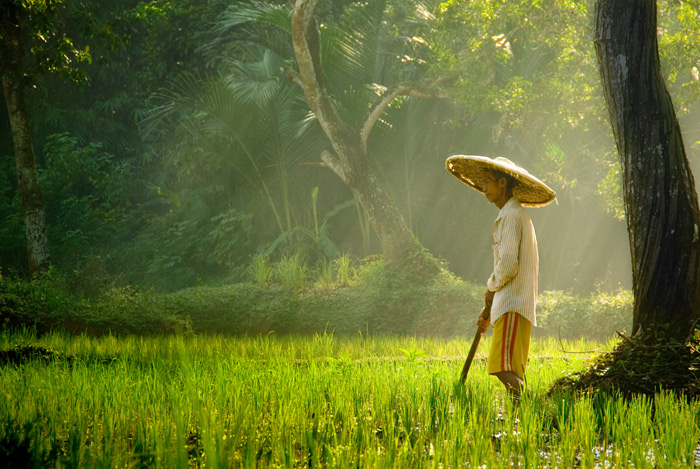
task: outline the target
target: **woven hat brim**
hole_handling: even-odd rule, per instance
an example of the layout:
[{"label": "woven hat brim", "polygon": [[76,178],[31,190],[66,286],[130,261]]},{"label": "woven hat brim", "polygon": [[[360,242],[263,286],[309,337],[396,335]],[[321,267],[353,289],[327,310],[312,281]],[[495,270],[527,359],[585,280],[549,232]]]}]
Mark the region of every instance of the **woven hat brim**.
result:
[{"label": "woven hat brim", "polygon": [[500,171],[513,177],[517,182],[513,189],[513,195],[523,206],[532,207],[544,207],[556,199],[556,193],[541,180],[533,176],[523,168],[487,157],[472,155],[452,155],[446,161],[446,169],[465,184],[482,193],[483,181],[485,171]]}]

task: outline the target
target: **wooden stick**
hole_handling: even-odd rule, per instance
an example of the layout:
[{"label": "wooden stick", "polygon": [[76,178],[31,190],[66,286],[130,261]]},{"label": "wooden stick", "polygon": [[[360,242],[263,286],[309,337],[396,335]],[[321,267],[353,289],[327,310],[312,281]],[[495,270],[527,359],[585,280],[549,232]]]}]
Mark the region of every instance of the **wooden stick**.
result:
[{"label": "wooden stick", "polygon": [[479,344],[481,336],[481,332],[478,326],[470,349],[462,370],[460,378],[462,384],[464,384],[471,364],[472,362]]}]

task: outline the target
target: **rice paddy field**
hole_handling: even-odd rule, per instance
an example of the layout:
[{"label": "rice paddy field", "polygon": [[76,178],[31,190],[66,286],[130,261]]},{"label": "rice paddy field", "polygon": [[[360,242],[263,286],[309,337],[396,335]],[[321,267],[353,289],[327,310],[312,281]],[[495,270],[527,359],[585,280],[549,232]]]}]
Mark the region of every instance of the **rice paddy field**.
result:
[{"label": "rice paddy field", "polygon": [[329,334],[312,337],[274,337],[234,338],[217,336],[93,338],[55,334],[37,338],[30,333],[0,333],[0,349],[6,351],[0,371],[0,460],[10,467],[425,467],[693,467],[700,464],[698,449],[700,403],[662,392],[654,401],[642,396],[627,401],[612,395],[547,395],[554,380],[585,367],[598,350],[609,350],[614,344],[539,340],[533,341],[525,391],[520,405],[514,408],[498,380],[486,374],[484,359],[491,337],[485,336],[464,387],[456,383],[469,345],[468,340],[374,337],[339,338]]}]

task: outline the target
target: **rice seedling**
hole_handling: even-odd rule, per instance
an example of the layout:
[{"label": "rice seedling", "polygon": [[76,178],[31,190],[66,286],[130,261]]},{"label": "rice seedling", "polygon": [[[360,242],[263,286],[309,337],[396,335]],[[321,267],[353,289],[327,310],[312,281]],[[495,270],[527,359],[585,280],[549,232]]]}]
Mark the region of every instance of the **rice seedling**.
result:
[{"label": "rice seedling", "polygon": [[292,467],[304,465],[327,467],[541,467],[625,467],[692,467],[700,433],[697,418],[700,406],[667,392],[658,397],[654,407],[645,397],[627,402],[616,396],[546,396],[553,380],[581,368],[594,353],[566,353],[592,350],[603,345],[534,340],[526,390],[518,407],[514,407],[496,379],[486,375],[484,355],[491,339],[486,336],[464,387],[456,383],[468,340],[361,336],[342,339],[327,333],[305,338],[265,336],[230,338],[219,336],[136,338],[93,338],[53,334],[37,338],[27,331],[19,333],[0,332],[0,345],[9,348],[26,343],[62,352],[50,361],[33,358],[0,366],[0,440],[4,461],[32,461],[39,466],[208,467]]}]

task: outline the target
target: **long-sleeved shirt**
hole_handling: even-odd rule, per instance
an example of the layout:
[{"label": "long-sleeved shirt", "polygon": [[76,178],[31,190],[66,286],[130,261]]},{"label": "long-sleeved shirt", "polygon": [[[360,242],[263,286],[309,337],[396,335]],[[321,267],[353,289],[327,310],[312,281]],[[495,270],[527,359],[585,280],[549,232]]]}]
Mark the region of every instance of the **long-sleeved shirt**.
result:
[{"label": "long-sleeved shirt", "polygon": [[489,278],[487,284],[489,290],[495,292],[494,298],[491,310],[491,322],[495,323],[498,318],[507,312],[517,312],[536,326],[536,303],[538,283],[538,253],[536,235],[532,222],[527,212],[513,196],[501,209],[493,227],[493,233],[494,243],[493,247],[494,263],[493,272]]}]

